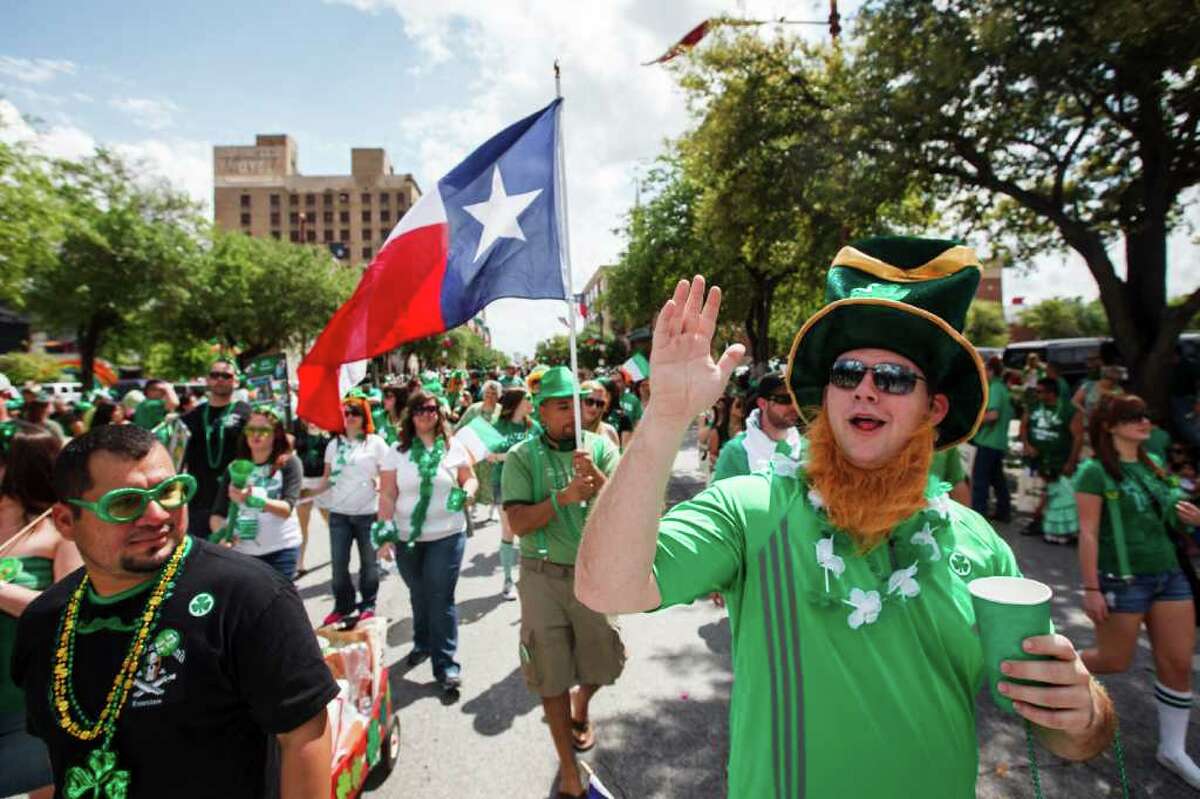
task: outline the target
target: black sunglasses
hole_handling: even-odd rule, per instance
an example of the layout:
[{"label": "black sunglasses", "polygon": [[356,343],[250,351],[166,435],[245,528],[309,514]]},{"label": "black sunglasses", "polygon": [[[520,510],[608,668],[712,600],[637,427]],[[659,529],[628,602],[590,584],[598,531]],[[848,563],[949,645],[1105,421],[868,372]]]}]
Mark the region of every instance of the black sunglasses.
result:
[{"label": "black sunglasses", "polygon": [[582,403],[590,407],[602,407],[606,405],[606,401],[602,399],[589,398],[582,399]]},{"label": "black sunglasses", "polygon": [[894,395],[908,395],[915,389],[917,381],[926,380],[914,371],[900,364],[884,362],[870,366],[858,359],[844,358],[836,361],[830,369],[829,381],[834,387],[850,390],[858,386],[869,371],[872,375],[875,386],[883,393]]},{"label": "black sunglasses", "polygon": [[209,376],[210,379],[219,380],[232,380],[235,378],[235,374],[230,372],[210,371]]},{"label": "black sunglasses", "polygon": [[356,407],[346,407],[343,411],[344,415],[348,416],[363,417],[363,413],[361,409]]},{"label": "black sunglasses", "polygon": [[771,403],[785,405],[790,405],[792,401],[790,396],[786,394],[779,394],[775,395],[771,395],[764,398]]},{"label": "black sunglasses", "polygon": [[415,408],[412,412],[414,416],[437,414],[440,408],[436,405],[426,405]]},{"label": "black sunglasses", "polygon": [[1121,414],[1116,417],[1117,424],[1141,422],[1145,420],[1149,420],[1148,414],[1144,411],[1132,411],[1127,413]]}]

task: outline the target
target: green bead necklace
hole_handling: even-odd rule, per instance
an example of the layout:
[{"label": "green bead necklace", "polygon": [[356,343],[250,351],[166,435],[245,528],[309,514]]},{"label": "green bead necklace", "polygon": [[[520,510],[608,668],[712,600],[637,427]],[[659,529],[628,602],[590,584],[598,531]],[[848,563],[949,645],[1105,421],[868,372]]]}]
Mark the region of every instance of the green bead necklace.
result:
[{"label": "green bead necklace", "polygon": [[209,414],[211,406],[205,403],[202,414],[206,449],[207,462],[211,469],[218,469],[223,456],[225,436],[225,418],[232,407],[232,403],[225,406],[218,418],[217,448],[215,454],[213,450],[212,433]]}]

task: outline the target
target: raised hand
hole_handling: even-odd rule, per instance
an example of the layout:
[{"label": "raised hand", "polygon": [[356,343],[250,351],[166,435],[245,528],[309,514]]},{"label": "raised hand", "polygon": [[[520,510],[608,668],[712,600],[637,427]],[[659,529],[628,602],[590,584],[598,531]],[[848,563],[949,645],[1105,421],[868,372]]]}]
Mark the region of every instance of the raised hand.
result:
[{"label": "raised hand", "polygon": [[648,412],[661,422],[673,420],[685,425],[713,405],[721,394],[735,367],[745,353],[741,344],[730,345],[715,363],[710,352],[721,300],[721,290],[714,286],[705,300],[705,279],[697,274],[689,284],[685,279],[678,282],[672,298],[662,307],[655,325],[650,362],[650,372],[653,382],[653,392]]}]

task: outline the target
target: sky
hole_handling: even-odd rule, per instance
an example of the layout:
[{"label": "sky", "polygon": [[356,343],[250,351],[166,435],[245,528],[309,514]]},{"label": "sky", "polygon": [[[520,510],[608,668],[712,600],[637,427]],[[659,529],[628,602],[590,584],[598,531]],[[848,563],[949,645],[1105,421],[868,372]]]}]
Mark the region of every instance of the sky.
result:
[{"label": "sky", "polygon": [[[349,173],[350,147],[385,147],[397,172],[411,172],[421,187],[429,187],[479,144],[508,124],[545,105],[554,96],[553,61],[562,63],[566,165],[574,285],[578,291],[599,265],[615,262],[623,244],[616,230],[633,202],[635,179],[690,123],[683,93],[663,68],[642,66],[707,16],[723,13],[761,18],[822,19],[829,9],[826,0],[618,0],[570,4],[559,0],[275,0],[166,3],[156,0],[37,1],[0,0],[0,136],[33,140],[45,153],[80,158],[100,143],[142,163],[212,208],[212,146],[253,143],[255,133],[289,133],[298,143],[300,172],[313,175]],[[487,310],[495,345],[506,352],[531,353],[537,341],[564,330],[562,302],[501,300]],[[1049,256],[1022,272],[1006,272],[1005,294],[1031,303],[1052,295],[1096,297],[1095,285],[1079,257]],[[1174,295],[1200,283],[1197,248],[1182,234],[1173,241],[1169,290]],[[827,35],[823,27],[792,27],[814,38]],[[858,0],[841,0],[843,17],[852,16]]]}]

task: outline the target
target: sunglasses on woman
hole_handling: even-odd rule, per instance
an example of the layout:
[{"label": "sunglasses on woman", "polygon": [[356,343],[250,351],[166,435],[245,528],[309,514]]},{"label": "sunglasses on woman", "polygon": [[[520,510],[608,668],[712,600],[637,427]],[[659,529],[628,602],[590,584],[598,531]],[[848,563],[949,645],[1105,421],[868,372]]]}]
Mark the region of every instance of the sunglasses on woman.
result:
[{"label": "sunglasses on woman", "polygon": [[128,523],[140,518],[151,501],[155,501],[166,510],[175,510],[187,504],[197,491],[196,479],[191,474],[180,474],[167,479],[148,489],[120,488],[107,492],[94,502],[77,499],[67,500],[70,504],[89,510],[105,523]]},{"label": "sunglasses on woman", "polygon": [[900,396],[909,394],[916,388],[916,382],[926,380],[914,371],[900,364],[887,362],[879,363],[869,366],[861,360],[850,358],[836,360],[830,370],[828,382],[838,388],[851,390],[857,387],[869,371],[872,375],[875,386],[883,393]]},{"label": "sunglasses on woman", "polygon": [[363,417],[363,413],[361,409],[356,407],[347,407],[342,410],[345,416],[359,417]]},{"label": "sunglasses on woman", "polygon": [[583,404],[589,407],[594,407],[601,408],[606,405],[606,401],[602,399],[589,398],[582,399]]},{"label": "sunglasses on woman", "polygon": [[1116,420],[1116,424],[1137,423],[1150,420],[1148,414],[1144,411],[1131,411],[1117,415]]},{"label": "sunglasses on woman", "polygon": [[436,415],[439,411],[439,407],[436,405],[425,405],[414,409],[413,414],[415,416]]},{"label": "sunglasses on woman", "polygon": [[254,426],[248,425],[242,429],[247,437],[264,436],[271,436],[274,431],[274,427],[270,426]]}]

